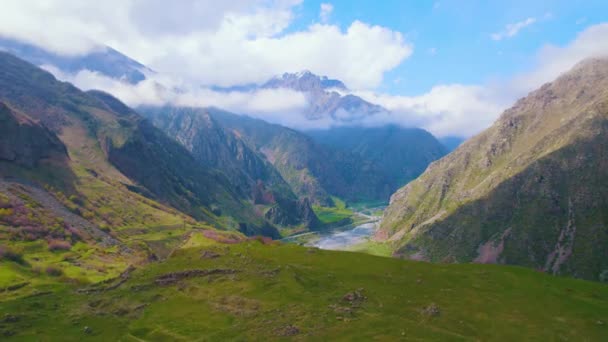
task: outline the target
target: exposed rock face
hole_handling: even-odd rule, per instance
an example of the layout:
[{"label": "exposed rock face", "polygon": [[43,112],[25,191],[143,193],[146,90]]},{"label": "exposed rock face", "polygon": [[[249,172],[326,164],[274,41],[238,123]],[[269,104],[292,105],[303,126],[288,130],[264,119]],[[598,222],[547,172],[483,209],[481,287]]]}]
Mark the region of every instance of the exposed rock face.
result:
[{"label": "exposed rock face", "polygon": [[197,161],[206,166],[220,170],[243,195],[254,197],[258,203],[271,200],[270,198],[278,195],[295,198],[289,187],[270,163],[264,160],[262,156],[248,146],[236,133],[225,129],[203,109],[193,108],[164,107],[158,108],[145,107],[140,110],[145,115],[158,127],[190,151]]},{"label": "exposed rock face", "polygon": [[154,108],[149,107],[140,109],[156,125],[190,151],[196,160],[203,165],[216,169],[227,177],[238,193],[242,196],[251,200],[253,204],[274,205],[273,210],[290,219],[271,219],[271,223],[283,225],[316,224],[317,220],[313,211],[298,210],[295,204],[299,203],[297,197],[272,164],[268,162],[264,156],[253,149],[234,131],[221,125],[204,109],[196,108],[178,108],[174,107]]},{"label": "exposed rock face", "polygon": [[0,160],[12,162],[24,167],[31,168],[35,167],[41,160],[53,157],[63,158],[67,158],[67,152],[66,148],[56,135],[45,127],[18,113],[12,110],[0,101]]},{"label": "exposed rock face", "polygon": [[312,230],[317,229],[321,227],[321,223],[312,209],[310,201],[307,197],[296,201],[290,200],[288,202],[272,207],[266,212],[265,216],[270,222],[285,226],[293,226],[302,224]]},{"label": "exposed rock face", "polygon": [[417,255],[436,261],[490,261],[529,266],[553,273],[595,279],[608,267],[608,216],[608,155],[608,59],[594,59],[580,63],[571,71],[520,100],[489,129],[466,142],[451,154],[432,164],[423,175],[394,194],[384,217],[379,236],[394,240],[398,245],[397,254],[406,256]]},{"label": "exposed rock face", "polygon": [[265,88],[288,88],[299,91],[306,92],[313,92],[324,90],[330,90],[334,89],[336,90],[347,91],[346,86],[341,81],[328,78],[324,76],[320,77],[307,70],[296,73],[284,73],[283,75],[275,77],[265,83],[262,87]]}]

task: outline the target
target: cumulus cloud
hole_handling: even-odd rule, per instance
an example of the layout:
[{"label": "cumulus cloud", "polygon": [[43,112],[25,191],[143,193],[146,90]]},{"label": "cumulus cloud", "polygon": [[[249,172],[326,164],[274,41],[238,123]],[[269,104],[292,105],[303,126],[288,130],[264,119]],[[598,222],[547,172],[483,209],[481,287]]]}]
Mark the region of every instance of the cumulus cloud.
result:
[{"label": "cumulus cloud", "polygon": [[394,96],[369,92],[359,92],[355,94],[371,102],[384,106],[390,112],[368,119],[367,124],[395,123],[407,126],[423,127],[438,136],[471,136],[483,130],[496,120],[500,113],[513,104],[516,99],[525,95],[545,83],[553,80],[585,58],[608,56],[608,24],[599,24],[585,29],[571,42],[563,46],[545,45],[537,53],[535,65],[529,71],[516,75],[511,78],[477,85],[468,85],[456,84],[435,86],[427,93],[417,96]]},{"label": "cumulus cloud", "polygon": [[321,21],[325,23],[328,22],[332,12],[334,8],[332,4],[330,3],[321,3],[320,8],[320,12],[319,16]]},{"label": "cumulus cloud", "polygon": [[512,87],[517,91],[521,93],[538,87],[541,85],[554,79],[562,73],[570,69],[577,63],[586,58],[608,56],[608,23],[604,23],[589,27],[577,35],[573,41],[564,46],[559,46],[548,44],[542,47],[537,54],[536,59],[536,65],[532,71],[515,77],[512,83]]},{"label": "cumulus cloud", "polygon": [[528,18],[519,22],[508,24],[506,26],[502,31],[495,33],[491,34],[491,38],[496,41],[499,41],[506,38],[510,38],[516,36],[522,29],[531,25],[535,23],[537,19],[533,17]]},{"label": "cumulus cloud", "polygon": [[381,105],[389,111],[368,119],[364,124],[375,125],[389,123],[395,123],[404,126],[425,128],[437,136],[470,136],[489,126],[495,119],[497,114],[504,108],[504,102],[492,89],[481,86],[471,85],[450,84],[433,87],[429,92],[418,96],[396,96],[366,92],[361,92],[356,94],[369,101]]},{"label": "cumulus cloud", "polygon": [[[334,25],[319,22],[299,31],[288,31],[302,0],[238,0],[234,1],[194,0],[175,1],[170,4],[160,0],[111,0],[93,2],[76,0],[22,0],[5,3],[0,14],[0,35],[6,36],[38,45],[60,54],[75,55],[83,54],[107,44],[157,71],[202,84],[225,86],[263,81],[277,74],[305,69],[345,81],[352,89],[372,89],[380,84],[385,72],[394,68],[411,54],[412,46],[405,41],[401,33],[382,27],[356,21],[344,30]],[[329,17],[332,6],[325,3],[321,11]]]}]

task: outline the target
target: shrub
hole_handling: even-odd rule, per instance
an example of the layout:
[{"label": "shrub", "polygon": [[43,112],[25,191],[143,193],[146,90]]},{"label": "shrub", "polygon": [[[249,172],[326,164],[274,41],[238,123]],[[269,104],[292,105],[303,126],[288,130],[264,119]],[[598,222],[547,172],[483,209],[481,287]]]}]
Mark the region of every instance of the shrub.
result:
[{"label": "shrub", "polygon": [[270,245],[274,243],[274,241],[272,238],[264,236],[255,236],[248,239],[250,240],[254,240],[259,242],[265,245]]},{"label": "shrub", "polygon": [[78,196],[72,195],[69,198],[69,200],[73,203],[77,205],[82,206],[84,205],[84,201],[80,198]]},{"label": "shrub", "polygon": [[70,250],[72,246],[69,242],[61,240],[49,240],[48,243],[48,249],[51,251],[63,251]]},{"label": "shrub", "polygon": [[5,260],[15,262],[19,264],[25,264],[22,253],[10,248],[9,247],[0,245],[0,260]]},{"label": "shrub", "polygon": [[53,266],[48,266],[45,271],[47,275],[54,277],[59,277],[59,276],[63,275],[63,270],[60,268]]},{"label": "shrub", "polygon": [[1,208],[0,206],[0,218],[5,217],[12,216],[13,214],[13,209],[9,208]]}]

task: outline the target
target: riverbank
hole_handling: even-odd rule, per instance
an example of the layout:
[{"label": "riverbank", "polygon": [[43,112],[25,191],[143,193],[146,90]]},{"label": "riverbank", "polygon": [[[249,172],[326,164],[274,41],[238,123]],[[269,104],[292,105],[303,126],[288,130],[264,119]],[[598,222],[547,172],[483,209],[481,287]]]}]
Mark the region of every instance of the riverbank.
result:
[{"label": "riverbank", "polygon": [[281,241],[328,250],[336,250],[353,251],[382,256],[390,256],[391,252],[387,245],[373,241],[371,238],[379,226],[382,216],[383,206],[374,205],[373,207],[363,206],[359,206],[353,214],[351,223],[324,231],[316,232],[308,232],[292,235],[281,240]]}]

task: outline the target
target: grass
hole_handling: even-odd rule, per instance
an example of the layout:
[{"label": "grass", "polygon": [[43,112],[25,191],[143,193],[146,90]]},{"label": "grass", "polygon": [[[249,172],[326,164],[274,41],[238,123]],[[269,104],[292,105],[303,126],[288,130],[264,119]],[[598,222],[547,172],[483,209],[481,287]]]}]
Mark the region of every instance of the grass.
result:
[{"label": "grass", "polygon": [[372,255],[379,256],[389,257],[392,255],[393,251],[390,245],[386,243],[381,242],[377,242],[370,240],[354,245],[350,246],[347,250],[349,251],[365,253]]},{"label": "grass", "polygon": [[315,205],[313,209],[315,213],[321,222],[326,225],[339,224],[337,223],[344,222],[347,224],[351,222],[346,222],[346,220],[352,218],[355,214],[353,210],[349,209],[344,201],[337,197],[331,196],[334,203],[334,207],[326,207]]},{"label": "grass", "polygon": [[[0,300],[0,312],[15,319],[0,321],[0,331],[9,340],[150,340],[270,340],[285,339],[308,340],[383,340],[414,339],[437,340],[606,340],[608,336],[608,287],[598,283],[553,277],[524,268],[473,264],[449,265],[431,264],[377,257],[360,253],[325,251],[292,245],[265,245],[254,240],[236,244],[219,244],[196,233],[166,261],[153,263],[135,270],[126,282],[88,286],[89,291],[74,291],[78,286],[60,282],[28,285],[51,293],[42,295]],[[159,278],[174,272],[211,269],[230,270],[224,274],[191,276],[163,285],[158,284]],[[212,250],[215,257],[205,257]]]}]

